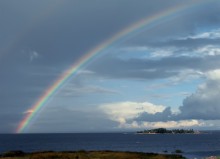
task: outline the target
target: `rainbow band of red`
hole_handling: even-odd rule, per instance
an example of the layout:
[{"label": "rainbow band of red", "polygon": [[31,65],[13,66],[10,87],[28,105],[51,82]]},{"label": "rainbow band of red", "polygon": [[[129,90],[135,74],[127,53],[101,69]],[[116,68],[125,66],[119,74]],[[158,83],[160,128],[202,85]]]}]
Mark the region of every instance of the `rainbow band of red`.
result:
[{"label": "rainbow band of red", "polygon": [[[182,4],[169,9],[154,15],[150,17],[148,17],[130,26],[119,32],[113,36],[111,38],[100,44],[93,49],[89,51],[81,58],[75,63],[58,78],[41,96],[37,101],[30,109],[31,111],[28,113],[26,115],[23,119],[19,124],[16,130],[16,133],[20,133],[24,131],[30,124],[34,116],[48,103],[49,99],[51,99],[69,79],[73,78],[82,67],[89,62],[96,58],[96,56],[108,49],[136,34],[140,33],[141,31],[149,29],[163,22],[179,15],[184,11],[197,5],[198,4],[200,4],[208,2],[208,0],[192,0],[192,2],[187,4]],[[210,3],[211,0],[209,0]]]}]

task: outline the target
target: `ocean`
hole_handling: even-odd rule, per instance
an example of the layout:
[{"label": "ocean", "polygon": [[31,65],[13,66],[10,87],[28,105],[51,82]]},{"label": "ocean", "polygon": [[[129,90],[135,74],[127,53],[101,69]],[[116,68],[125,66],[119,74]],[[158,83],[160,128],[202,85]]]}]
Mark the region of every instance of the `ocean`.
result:
[{"label": "ocean", "polygon": [[203,134],[146,134],[124,133],[74,133],[52,134],[0,134],[0,153],[13,150],[21,150],[25,152],[48,151],[65,151],[88,150],[104,150],[127,151],[150,152],[161,153],[173,153],[177,150],[181,150],[183,152],[182,155],[188,158],[203,158],[203,157],[220,155],[220,131],[210,131]]}]

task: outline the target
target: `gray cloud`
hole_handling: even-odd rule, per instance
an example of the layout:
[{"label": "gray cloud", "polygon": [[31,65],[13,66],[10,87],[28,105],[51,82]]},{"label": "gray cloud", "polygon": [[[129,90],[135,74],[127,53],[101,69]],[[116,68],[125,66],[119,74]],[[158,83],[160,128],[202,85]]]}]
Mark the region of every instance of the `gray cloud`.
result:
[{"label": "gray cloud", "polygon": [[[187,35],[193,35],[197,33],[201,30],[206,30],[208,26],[212,25],[214,29],[218,28],[220,20],[219,12],[220,8],[219,2],[215,1],[214,1],[210,3],[206,3],[205,5],[197,5],[199,6],[188,10],[175,18],[171,19],[167,21],[166,20],[161,24],[158,26],[153,27],[149,30],[147,30],[140,35],[131,39],[129,39],[129,44],[132,45],[132,44],[137,45],[150,45],[151,43],[157,46],[165,45],[166,43],[161,43],[158,41],[167,41],[168,46],[169,42],[174,45],[179,43],[179,45],[182,44],[190,44],[189,41],[176,41],[174,42],[172,39],[177,39],[175,38]],[[199,45],[199,42],[195,42],[195,44]],[[199,1],[202,3],[205,1]]]},{"label": "gray cloud", "polygon": [[119,94],[119,92],[117,91],[112,90],[97,86],[88,85],[88,86],[85,85],[81,86],[71,85],[73,86],[69,86],[65,88],[64,88],[60,94],[62,95],[60,96],[71,97],[75,97],[82,96],[86,94],[95,94],[93,93],[100,94]]},{"label": "gray cloud", "polygon": [[189,38],[185,39],[175,39],[162,42],[149,43],[148,45],[151,47],[162,47],[160,48],[167,47],[178,47],[184,49],[186,50],[184,51],[192,51],[192,49],[196,49],[204,46],[210,45],[214,45],[219,46],[220,39],[212,39],[202,38],[196,39]]},{"label": "gray cloud", "polygon": [[[137,1],[129,0],[113,0],[109,1],[97,0],[92,1],[46,0],[20,0],[18,1],[8,0],[6,1],[0,1],[0,20],[1,24],[0,35],[0,102],[1,116],[0,114],[2,128],[0,132],[12,132],[13,125],[23,117],[22,113],[36,101],[46,88],[52,84],[59,76],[62,72],[68,68],[88,51],[113,35],[142,19],[147,18],[171,7],[181,3],[186,4],[191,2],[191,0],[185,0],[183,3],[178,0],[171,0],[164,3],[164,0],[157,0],[151,1],[141,0]],[[116,57],[107,56],[99,59],[86,68],[95,72],[94,76],[103,76],[117,79],[121,78],[132,79],[159,79],[172,77],[177,75],[185,69],[192,69],[202,71],[207,71],[219,67],[219,56],[207,57],[168,57],[157,60],[147,59],[136,59],[124,60],[120,59]],[[196,47],[209,44],[218,45],[218,39],[213,40],[201,39],[194,40],[190,39],[182,40],[175,40],[179,37],[195,34],[196,30],[206,28],[219,26],[219,2],[215,1],[206,5],[202,5],[195,9],[168,20],[164,19],[164,22],[129,39],[120,45],[128,46],[138,45],[151,46],[159,49],[169,46],[194,48],[191,43]],[[83,92],[113,93],[114,91],[106,89],[102,87],[85,87],[82,83],[81,87],[74,87],[74,90],[79,92],[82,87]],[[26,50],[33,50],[40,54],[38,60],[35,53],[28,55],[21,51],[29,52]],[[185,103],[191,103],[188,98]],[[183,105],[182,112],[186,111]],[[84,116],[89,116],[85,112]],[[77,82],[75,86],[79,86]],[[44,127],[46,129],[48,125]]]},{"label": "gray cloud", "polygon": [[[0,17],[0,18],[5,20],[3,32],[9,33],[11,35],[4,39],[8,39],[9,48],[4,50],[8,52],[4,54],[13,54],[19,50],[27,48],[36,50],[41,53],[43,57],[40,62],[45,65],[61,63],[65,61],[67,64],[72,63],[89,49],[106,39],[106,37],[111,37],[112,35],[145,16],[153,14],[161,9],[174,5],[176,1],[166,3],[165,6],[156,5],[161,1],[150,3],[142,0],[137,3],[133,1],[117,1],[105,2],[98,0],[92,2],[78,1],[49,1],[24,1],[14,4],[10,4],[13,2],[1,2],[1,6],[5,7],[3,15],[7,15],[7,17]],[[12,6],[17,6],[13,8]]]},{"label": "gray cloud", "polygon": [[154,122],[161,121],[165,122],[170,121],[170,119],[172,120],[173,113],[172,115],[171,109],[172,108],[168,107],[167,108],[162,111],[163,112],[158,112],[154,114],[150,114],[146,112],[142,113],[137,117],[139,118],[133,119],[137,121],[141,121]]},{"label": "gray cloud", "polygon": [[219,75],[219,71],[214,71],[210,73],[207,78],[208,78],[206,82],[198,87],[196,92],[187,97],[183,100],[183,105],[179,107],[180,112],[177,114],[173,114],[169,106],[162,112],[157,113],[155,114],[143,113],[135,120],[140,121],[146,121],[150,122],[161,121],[170,121],[189,120],[193,119],[200,120],[220,120],[220,104],[219,106],[220,100],[219,98],[220,94],[219,90],[220,88]]},{"label": "gray cloud", "polygon": [[[101,112],[95,109],[87,111],[74,110],[74,107],[71,109],[57,107],[55,108],[50,108],[50,111],[49,109],[44,111],[42,115],[41,113],[41,118],[31,126],[31,129],[27,131],[30,132],[60,132],[100,132],[100,130],[104,132],[115,131],[111,128],[116,127],[117,127],[117,123],[106,118],[106,116]],[[58,130],[57,128],[58,124],[60,128]],[[64,115],[65,113],[65,117],[64,119]]]},{"label": "gray cloud", "polygon": [[220,66],[219,59],[220,61],[220,57],[218,54],[217,56],[195,57],[185,56],[171,57],[167,57],[159,59],[133,59],[125,60],[118,58],[113,58],[109,57],[94,64],[90,67],[90,69],[100,75],[117,78],[129,78],[150,79],[158,79],[172,77],[177,75],[182,71],[187,70],[185,69],[190,69],[198,71],[206,71],[219,68]]},{"label": "gray cloud", "polygon": [[220,119],[220,107],[219,102],[220,104],[220,100],[219,98],[220,94],[218,90],[220,89],[220,84],[219,79],[217,80],[208,80],[203,87],[199,88],[198,88],[197,92],[186,98],[183,102],[183,106],[180,107],[181,115],[180,113],[179,118],[185,119],[189,118],[194,119],[213,120],[217,120]]},{"label": "gray cloud", "polygon": [[[0,132],[3,133],[10,133],[8,132],[14,133],[17,127],[18,121],[20,120],[19,116],[20,114],[15,111],[10,110],[6,110],[2,109],[2,111],[0,113]],[[16,110],[16,105],[13,105],[15,108]]]}]

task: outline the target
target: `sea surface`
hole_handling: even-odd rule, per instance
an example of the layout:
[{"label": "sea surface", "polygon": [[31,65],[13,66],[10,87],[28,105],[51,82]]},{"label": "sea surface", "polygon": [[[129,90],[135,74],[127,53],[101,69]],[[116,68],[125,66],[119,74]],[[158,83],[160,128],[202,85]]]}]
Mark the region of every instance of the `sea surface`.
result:
[{"label": "sea surface", "polygon": [[184,152],[181,154],[189,158],[201,158],[209,156],[220,156],[220,131],[211,131],[203,134],[146,134],[124,133],[79,133],[57,134],[0,134],[0,153],[13,150],[21,150],[26,152],[47,151],[64,151],[87,150],[105,150],[128,151],[148,152],[163,153],[174,153],[174,151],[178,149]]}]

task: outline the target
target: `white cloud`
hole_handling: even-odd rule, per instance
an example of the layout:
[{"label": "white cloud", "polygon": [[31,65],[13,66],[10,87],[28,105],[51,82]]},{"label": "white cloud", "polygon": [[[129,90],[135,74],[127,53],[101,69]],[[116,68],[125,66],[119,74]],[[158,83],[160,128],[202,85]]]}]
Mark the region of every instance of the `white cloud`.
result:
[{"label": "white cloud", "polygon": [[[208,55],[211,56],[220,55],[220,48],[218,45],[214,44],[208,44],[208,43],[192,50],[187,50],[190,48],[183,47],[171,46],[161,47],[141,46],[136,46],[123,48],[121,49],[122,51],[133,52],[145,52],[146,54],[147,55],[141,57],[150,58],[161,58],[173,56],[204,56]],[[220,39],[220,29],[216,29],[214,30],[208,31],[195,34],[196,35],[191,35],[174,39],[179,41],[191,40],[200,40],[205,39],[209,40]]]},{"label": "white cloud", "polygon": [[152,50],[150,54],[151,57],[154,58],[159,58],[172,56],[174,54],[174,50],[166,48],[166,49],[161,50],[163,49]]},{"label": "white cloud", "polygon": [[155,90],[162,89],[167,87],[171,87],[179,84],[183,84],[183,82],[192,82],[194,80],[200,79],[206,77],[205,73],[203,73],[203,72],[191,69],[182,69],[184,70],[180,70],[178,74],[167,79],[168,80],[160,81],[160,83],[152,84],[148,86],[147,87],[148,90]]},{"label": "white cloud", "polygon": [[135,46],[131,47],[126,47],[120,48],[120,51],[127,51],[125,52],[129,51],[127,52],[133,51],[131,52],[136,51],[148,51],[150,48],[146,46]]},{"label": "white cloud", "polygon": [[122,48],[118,51],[122,51],[123,53],[122,55],[126,57],[126,55],[130,58],[160,58],[172,56],[177,49],[178,48],[172,47],[168,47],[164,49],[158,48],[154,48],[146,46],[135,46],[131,47],[128,47]]},{"label": "white cloud", "polygon": [[133,121],[132,123],[128,123],[122,124],[121,123],[120,128],[139,129],[138,128],[144,129],[149,128],[158,128],[162,127],[167,128],[177,128],[188,127],[186,128],[190,127],[194,127],[203,126],[204,124],[204,122],[197,120],[182,120],[178,121],[174,121],[160,122],[139,122]]},{"label": "white cloud", "polygon": [[[192,125],[200,125],[202,120],[203,126],[207,126],[211,124],[209,123],[208,125],[204,124],[205,121],[218,120],[220,120],[220,104],[219,106],[220,100],[220,91],[219,93],[220,87],[220,69],[216,69],[218,70],[213,70],[205,73],[203,74],[206,78],[206,82],[202,83],[204,84],[199,85],[195,93],[189,95],[183,100],[183,104],[179,109],[178,113],[174,114],[172,109],[172,112],[168,106],[163,112],[162,112],[152,115],[146,112],[138,116],[139,117],[134,120],[138,121],[138,127],[139,125],[144,123],[149,125],[146,126],[157,127],[169,127],[169,125],[172,127],[188,125],[188,126]],[[136,124],[132,123],[133,127]],[[124,123],[126,124],[130,124],[131,126],[131,123]],[[165,123],[169,123],[168,125]],[[200,122],[197,121],[200,120]]]},{"label": "white cloud", "polygon": [[220,47],[215,45],[205,45],[207,46],[200,47],[195,50],[194,50],[197,55],[201,56],[210,55],[208,56],[213,56],[220,55]]},{"label": "white cloud", "polygon": [[219,107],[220,99],[220,69],[216,69],[205,73],[198,73],[199,75],[202,74],[202,76],[206,78],[206,82],[198,86],[196,92],[186,97],[183,102],[183,106],[179,107],[179,112],[175,113],[168,107],[161,105],[156,105],[147,102],[143,103],[133,102],[124,102],[104,104],[99,107],[104,113],[108,115],[108,118],[114,121],[118,122],[120,128],[151,128],[164,127],[168,128],[189,127],[209,127],[217,125],[207,121],[220,120],[220,105]]},{"label": "white cloud", "polygon": [[203,38],[210,39],[216,39],[220,38],[220,29],[215,29],[217,30],[208,31],[210,32],[205,32],[198,34],[194,36],[191,36],[192,39],[199,39]]},{"label": "white cloud", "polygon": [[171,83],[174,84],[181,83],[187,81],[191,81],[199,78],[204,77],[204,73],[200,71],[198,71],[191,69],[183,69],[185,70],[181,70],[178,75],[175,76],[170,78]]},{"label": "white cloud", "polygon": [[220,69],[215,69],[217,70],[213,70],[206,73],[206,77],[210,80],[220,80]]},{"label": "white cloud", "polygon": [[214,30],[213,30],[205,32],[198,33],[198,34],[185,37],[184,37],[180,39],[184,39],[183,40],[191,38],[192,39],[216,39],[220,38],[220,29],[216,29]]},{"label": "white cloud", "polygon": [[119,122],[120,125],[124,125],[129,120],[131,120],[138,117],[138,116],[144,112],[146,112],[150,114],[154,114],[158,112],[162,112],[165,108],[165,106],[159,105],[155,105],[151,103],[146,102],[142,103],[132,102],[118,102],[120,103],[116,103],[104,104],[99,107],[104,113],[108,115],[111,120]]}]

